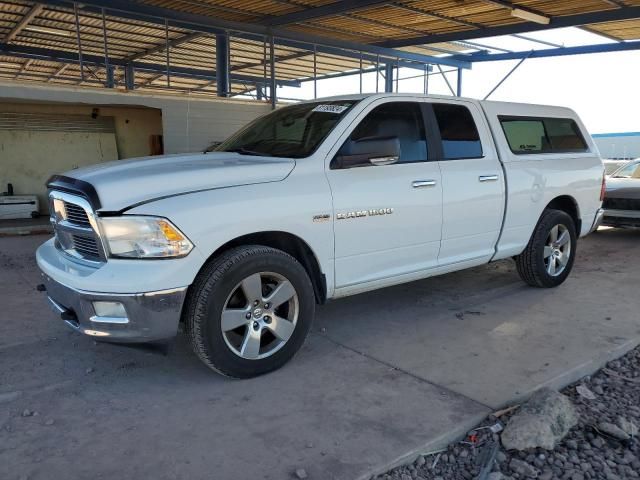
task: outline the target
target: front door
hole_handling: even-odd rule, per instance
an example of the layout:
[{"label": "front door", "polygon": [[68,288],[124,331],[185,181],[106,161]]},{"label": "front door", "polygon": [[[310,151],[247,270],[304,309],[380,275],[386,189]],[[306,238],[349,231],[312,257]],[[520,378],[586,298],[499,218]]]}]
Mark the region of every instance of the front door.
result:
[{"label": "front door", "polygon": [[400,155],[397,163],[386,165],[369,164],[353,168],[341,168],[333,162],[327,173],[333,197],[335,248],[335,282],[337,288],[350,287],[420,272],[436,266],[440,244],[442,217],[442,195],[441,178],[438,163],[429,159],[421,101],[392,101],[381,99],[371,104],[359,116],[345,142],[371,138],[398,138],[400,145]]}]

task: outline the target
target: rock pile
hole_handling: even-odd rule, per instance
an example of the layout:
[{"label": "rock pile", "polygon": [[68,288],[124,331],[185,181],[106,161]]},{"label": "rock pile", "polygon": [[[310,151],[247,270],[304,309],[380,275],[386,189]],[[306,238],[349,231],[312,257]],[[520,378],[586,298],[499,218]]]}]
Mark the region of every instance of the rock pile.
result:
[{"label": "rock pile", "polygon": [[586,480],[598,479],[611,480],[640,479],[640,444],[638,428],[640,424],[640,347],[619,359],[611,362],[602,370],[558,392],[546,389],[537,392],[524,404],[509,413],[498,413],[489,417],[463,440],[438,452],[431,452],[419,457],[413,464],[397,468],[376,478],[387,480]]}]

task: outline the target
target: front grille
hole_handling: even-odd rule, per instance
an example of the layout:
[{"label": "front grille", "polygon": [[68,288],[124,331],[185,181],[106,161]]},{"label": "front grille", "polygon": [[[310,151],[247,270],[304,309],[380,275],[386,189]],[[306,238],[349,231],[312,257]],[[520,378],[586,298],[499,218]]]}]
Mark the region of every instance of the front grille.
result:
[{"label": "front grille", "polygon": [[640,210],[640,199],[616,198],[605,198],[603,205],[603,209],[616,210]]},{"label": "front grille", "polygon": [[106,257],[100,237],[99,232],[94,229],[95,223],[92,219],[94,214],[90,204],[82,197],[54,190],[49,193],[51,212],[51,221],[54,227],[56,238],[56,246],[66,254],[74,259],[87,261],[92,264],[106,261]]},{"label": "front grille", "polygon": [[72,203],[64,202],[65,209],[66,213],[66,220],[71,223],[85,227],[91,227],[91,225],[87,214],[85,210],[81,207]]},{"label": "front grille", "polygon": [[97,261],[100,259],[100,248],[96,239],[83,236],[79,235],[72,235],[73,240],[73,244],[76,251],[78,253],[85,258]]}]

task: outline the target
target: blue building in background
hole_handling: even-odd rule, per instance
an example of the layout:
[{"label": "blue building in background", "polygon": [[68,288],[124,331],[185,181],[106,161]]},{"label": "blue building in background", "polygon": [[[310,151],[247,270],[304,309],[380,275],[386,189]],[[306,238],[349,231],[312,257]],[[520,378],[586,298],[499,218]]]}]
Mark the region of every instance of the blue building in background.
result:
[{"label": "blue building in background", "polygon": [[593,134],[592,136],[599,149],[602,158],[609,159],[631,159],[640,158],[640,132],[622,132],[618,133],[609,133]]}]

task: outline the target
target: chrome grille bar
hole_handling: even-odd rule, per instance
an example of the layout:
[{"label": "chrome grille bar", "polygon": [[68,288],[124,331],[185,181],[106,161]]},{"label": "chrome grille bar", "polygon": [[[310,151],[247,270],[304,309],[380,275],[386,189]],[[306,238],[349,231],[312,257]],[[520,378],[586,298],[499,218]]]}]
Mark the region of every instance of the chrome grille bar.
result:
[{"label": "chrome grille bar", "polygon": [[88,216],[85,210],[81,207],[77,205],[67,202],[65,202],[66,219],[71,223],[89,227],[91,226]]},{"label": "chrome grille bar", "polygon": [[87,200],[82,197],[55,190],[49,192],[50,210],[51,214],[50,219],[55,231],[57,247],[69,257],[78,262],[94,265],[98,265],[106,261],[105,250],[100,235],[96,216]]}]

